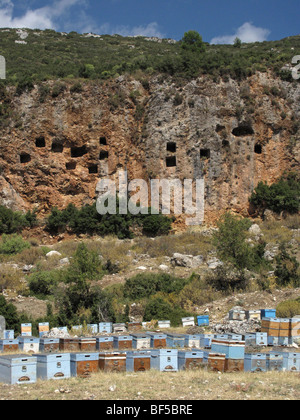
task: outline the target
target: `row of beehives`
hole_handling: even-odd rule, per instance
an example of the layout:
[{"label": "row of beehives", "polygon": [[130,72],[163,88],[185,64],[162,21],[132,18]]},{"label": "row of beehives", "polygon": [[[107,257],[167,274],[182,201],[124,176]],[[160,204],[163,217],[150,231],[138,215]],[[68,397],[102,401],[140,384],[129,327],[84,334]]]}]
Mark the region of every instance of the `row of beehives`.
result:
[{"label": "row of beehives", "polygon": [[[243,354],[243,345],[232,340],[226,343],[216,340],[212,345],[212,351],[207,351],[194,349],[190,351],[181,351],[177,349],[158,349],[147,351],[110,352],[102,353],[97,352],[81,353],[56,353],[38,354],[30,356],[20,355],[0,356],[0,382],[10,384],[33,383],[38,379],[45,380],[65,379],[72,377],[88,377],[100,371],[109,372],[143,372],[153,369],[163,372],[177,372],[178,370],[201,369],[218,372],[265,372],[269,370],[300,372],[300,353],[271,352],[266,354],[258,353]],[[224,353],[215,352],[220,348]]]},{"label": "row of beehives", "polygon": [[73,352],[124,350],[143,350],[155,348],[191,348],[206,349],[211,348],[213,338],[214,339],[244,341],[245,346],[285,346],[293,344],[294,337],[271,337],[266,333],[249,333],[245,335],[237,334],[197,334],[193,335],[155,332],[148,332],[144,333],[133,333],[126,335],[116,335],[108,336],[86,337],[52,338],[20,337],[16,339],[8,339],[0,340],[0,352],[15,352],[20,350],[26,353],[51,352],[62,351]]},{"label": "row of beehives", "polygon": [[[102,322],[98,324],[88,324],[85,329],[91,334],[105,334],[120,333],[130,331],[141,331],[144,329],[153,328],[152,323],[142,322],[114,323],[107,322]],[[46,336],[49,334],[49,323],[38,323],[39,337]],[[21,336],[32,336],[32,323],[21,324]],[[209,326],[209,316],[205,315],[197,316],[197,326]],[[195,326],[195,321],[194,317],[182,318],[182,327]],[[170,328],[171,324],[170,320],[165,320],[163,321],[158,321],[158,328],[165,329]],[[14,330],[4,330],[4,338],[9,339],[14,339]],[[83,325],[76,325],[71,328],[72,333],[81,333],[84,329]],[[57,330],[63,332],[68,333],[68,327],[58,327]]]}]

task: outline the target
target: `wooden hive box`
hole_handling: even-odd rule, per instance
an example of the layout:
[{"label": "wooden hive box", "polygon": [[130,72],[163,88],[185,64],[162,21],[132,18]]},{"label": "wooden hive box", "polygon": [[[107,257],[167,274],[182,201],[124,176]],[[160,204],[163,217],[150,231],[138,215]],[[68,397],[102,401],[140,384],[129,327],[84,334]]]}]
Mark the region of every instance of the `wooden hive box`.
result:
[{"label": "wooden hive box", "polygon": [[41,338],[40,340],[40,344],[39,349],[41,352],[50,353],[58,352],[59,350],[59,345],[60,341],[59,339],[49,338]]},{"label": "wooden hive box", "polygon": [[105,336],[103,337],[97,337],[96,340],[96,350],[99,350],[100,352],[105,351],[110,351],[114,349],[114,340],[112,336]]},{"label": "wooden hive box", "polygon": [[225,365],[226,355],[224,354],[212,352],[204,352],[204,356],[203,361],[206,365],[208,371],[217,372],[224,372],[225,370]]},{"label": "wooden hive box", "polygon": [[204,356],[204,352],[199,350],[194,350],[196,351],[179,351],[178,354],[178,369],[181,370],[193,370],[203,368],[204,366],[203,360]]},{"label": "wooden hive box", "polygon": [[150,370],[151,364],[151,351],[141,351],[137,352],[131,351],[133,352],[127,352],[126,359],[126,371],[129,372],[144,372]]},{"label": "wooden hive box", "polygon": [[106,372],[126,372],[126,353],[116,352],[109,352],[107,353],[99,353],[99,369]]},{"label": "wooden hive box", "polygon": [[0,351],[3,352],[11,352],[18,351],[19,349],[19,341],[16,339],[2,339],[4,340],[0,340]]},{"label": "wooden hive box", "polygon": [[71,353],[71,376],[83,377],[84,378],[91,376],[93,373],[97,373],[99,369],[99,353]]}]

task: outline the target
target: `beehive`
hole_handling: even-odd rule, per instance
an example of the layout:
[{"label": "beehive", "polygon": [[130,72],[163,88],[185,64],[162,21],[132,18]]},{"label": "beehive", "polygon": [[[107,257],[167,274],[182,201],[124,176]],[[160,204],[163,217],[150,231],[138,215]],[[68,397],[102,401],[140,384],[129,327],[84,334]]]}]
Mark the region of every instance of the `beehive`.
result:
[{"label": "beehive", "polygon": [[197,322],[198,326],[208,326],[209,324],[209,316],[207,315],[201,315],[197,316]]},{"label": "beehive", "polygon": [[3,337],[4,339],[13,340],[14,338],[14,330],[4,330],[4,337]]},{"label": "beehive", "polygon": [[19,349],[19,341],[16,339],[2,339],[4,340],[0,340],[0,351],[3,352],[7,352],[18,351]]},{"label": "beehive", "polygon": [[246,319],[249,320],[253,319],[260,320],[261,320],[261,310],[248,310],[244,312],[246,313]]},{"label": "beehive", "polygon": [[96,350],[102,351],[106,351],[113,350],[114,346],[114,340],[112,336],[108,337],[104,337],[97,337],[96,340]]},{"label": "beehive", "polygon": [[186,318],[182,318],[182,323],[183,327],[194,326],[195,326],[195,321],[194,317],[184,317]]},{"label": "beehive", "polygon": [[245,351],[245,341],[226,340],[218,339],[214,338],[213,340],[212,338],[211,348],[211,352],[225,354],[225,355],[227,359],[244,359]]},{"label": "beehive", "polygon": [[244,369],[245,371],[254,372],[266,372],[267,370],[267,363],[266,354],[258,353],[254,353],[252,354],[245,354],[244,363]]},{"label": "beehive", "polygon": [[261,319],[266,318],[276,318],[276,309],[261,309]]},{"label": "beehive", "polygon": [[241,321],[246,320],[246,312],[243,310],[235,309],[233,309],[229,311],[229,320],[236,320]]},{"label": "beehive", "polygon": [[25,323],[21,324],[21,336],[27,336],[31,337],[32,335],[32,324],[30,323]]},{"label": "beehive", "polygon": [[110,352],[106,353],[99,353],[99,369],[106,372],[126,372],[126,355],[125,353],[115,352]]},{"label": "beehive", "polygon": [[84,352],[91,352],[96,351],[96,338],[90,337],[80,337],[79,339],[78,337],[79,351]]},{"label": "beehive", "polygon": [[126,359],[126,371],[131,372],[142,372],[150,370],[151,362],[151,352],[149,351],[141,351],[137,352],[131,351],[133,352],[127,352]]},{"label": "beehive", "polygon": [[183,348],[185,344],[185,336],[182,334],[176,334],[168,333],[167,336],[167,347],[170,348]]},{"label": "beehive", "polygon": [[205,348],[207,349],[211,347],[211,343],[214,336],[213,334],[200,334],[200,346],[201,348]]},{"label": "beehive", "polygon": [[243,335],[241,334],[228,334],[228,339],[233,340],[239,341],[243,341]]},{"label": "beehive", "polygon": [[246,345],[261,346],[267,346],[268,344],[268,337],[267,333],[262,333],[259,332],[255,333],[249,333],[245,334],[244,338],[245,342]]},{"label": "beehive", "polygon": [[151,338],[149,335],[140,333],[141,334],[137,333],[135,334],[131,334],[132,340],[132,348],[135,349],[139,350],[146,349],[150,349],[151,345]]},{"label": "beehive", "polygon": [[233,359],[227,358],[225,359],[224,372],[226,372],[230,373],[235,372],[240,372],[244,371],[244,359]]},{"label": "beehive", "polygon": [[0,382],[12,385],[14,384],[35,383],[37,378],[37,358],[34,356],[22,355],[0,356]]},{"label": "beehive", "polygon": [[103,322],[99,323],[99,333],[102,333],[109,334],[113,332],[113,324],[109,322]]},{"label": "beehive", "polygon": [[79,341],[75,338],[60,338],[59,345],[59,349],[60,351],[73,352],[79,351]]},{"label": "beehive", "polygon": [[166,338],[167,338],[166,334],[153,332],[150,332],[146,334],[150,336],[150,347],[156,349],[163,349],[167,347]]},{"label": "beehive", "polygon": [[300,318],[291,318],[290,321],[290,327],[291,337],[300,337]]},{"label": "beehive", "polygon": [[142,323],[140,322],[128,322],[127,326],[128,332],[136,332],[141,331],[143,327],[142,328]]},{"label": "beehive", "polygon": [[127,331],[126,324],[124,323],[116,323],[118,324],[113,324],[113,332],[116,333],[120,333],[125,332]]},{"label": "beehive", "polygon": [[300,353],[283,352],[283,370],[286,371],[296,372],[300,372]]},{"label": "beehive", "polygon": [[279,337],[290,337],[291,335],[291,330],[290,319],[288,318],[281,318],[280,321],[280,326]]},{"label": "beehive", "polygon": [[151,368],[164,372],[174,372],[178,371],[178,350],[174,349],[159,349],[157,350],[152,350],[151,353]]},{"label": "beehive", "polygon": [[22,352],[29,353],[38,353],[39,351],[39,338],[27,336],[23,336],[18,338],[19,344],[19,348]]},{"label": "beehive", "polygon": [[98,324],[87,324],[87,327],[89,331],[93,334],[97,334],[98,332]]},{"label": "beehive", "polygon": [[39,333],[39,337],[41,338],[45,333],[49,332],[49,323],[47,322],[45,323],[39,323],[38,327]]},{"label": "beehive", "polygon": [[179,351],[178,354],[178,369],[181,370],[193,370],[203,368],[204,364],[203,362],[204,352],[199,350],[195,351]]},{"label": "beehive", "polygon": [[158,327],[164,329],[166,329],[170,328],[171,324],[169,320],[161,320],[163,321],[158,321]]},{"label": "beehive", "polygon": [[59,350],[59,344],[60,340],[59,339],[49,338],[41,338],[40,340],[40,344],[39,349],[41,352],[50,353],[58,352]]},{"label": "beehive", "polygon": [[98,372],[99,368],[99,353],[70,353],[71,361],[71,376],[84,377],[89,377],[94,373]]},{"label": "beehive", "polygon": [[185,347],[190,348],[200,348],[200,335],[185,335]]},{"label": "beehive", "polygon": [[282,371],[283,369],[283,354],[281,353],[275,352],[271,352],[267,354],[267,369],[270,371]]},{"label": "beehive", "polygon": [[219,372],[224,372],[225,370],[225,361],[226,357],[225,354],[218,353],[212,352],[204,352],[203,361],[204,362],[206,366],[208,371]]},{"label": "beehive", "polygon": [[50,354],[44,353],[46,354],[37,354],[37,377],[44,380],[48,380],[52,379],[57,380],[62,379],[66,379],[71,377],[71,366],[70,355],[69,353],[57,354]]},{"label": "beehive", "polygon": [[120,335],[118,336],[114,336],[114,349],[119,350],[131,350],[132,348],[132,337],[128,335]]}]

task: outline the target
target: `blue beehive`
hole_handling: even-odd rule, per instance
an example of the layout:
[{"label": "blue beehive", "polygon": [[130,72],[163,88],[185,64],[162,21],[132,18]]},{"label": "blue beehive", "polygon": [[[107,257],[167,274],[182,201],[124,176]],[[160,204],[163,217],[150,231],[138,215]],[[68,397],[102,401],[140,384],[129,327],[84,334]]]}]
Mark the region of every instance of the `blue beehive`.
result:
[{"label": "blue beehive", "polygon": [[246,345],[261,346],[267,346],[268,344],[268,337],[267,333],[262,333],[258,332],[256,333],[249,333],[245,334],[244,338]]},{"label": "blue beehive", "polygon": [[241,341],[243,340],[243,338],[242,334],[228,334],[228,339],[232,340]]},{"label": "blue beehive", "polygon": [[167,347],[170,348],[183,348],[185,345],[185,336],[182,334],[174,334],[168,333],[167,336]]},{"label": "blue beehive", "polygon": [[70,355],[69,353],[55,354],[50,354],[44,353],[46,354],[37,354],[37,377],[41,379],[46,380],[54,379],[54,380],[70,378],[71,376],[71,372]]},{"label": "blue beehive", "polygon": [[102,351],[105,350],[112,350],[114,347],[114,338],[111,336],[103,336],[101,337],[96,337],[96,350]]},{"label": "blue beehive", "polygon": [[19,348],[19,343],[17,339],[2,339],[4,340],[0,340],[0,351],[2,352],[13,351],[17,351]]},{"label": "blue beehive", "polygon": [[192,348],[200,348],[200,335],[185,335],[185,347]]},{"label": "blue beehive", "polygon": [[212,338],[213,340],[214,336],[213,334],[200,334],[200,347],[203,348],[210,348],[211,346]]},{"label": "blue beehive", "polygon": [[112,333],[113,328],[113,324],[109,322],[102,322],[100,323],[99,324],[99,333],[104,333],[108,334]]},{"label": "blue beehive", "polygon": [[14,338],[14,330],[4,330],[4,339],[13,340]]},{"label": "blue beehive", "polygon": [[0,356],[0,382],[12,385],[15,384],[31,383],[35,383],[37,378],[37,358],[33,356],[23,355],[14,355],[10,356]]},{"label": "blue beehive", "polygon": [[266,354],[256,353],[252,353],[254,354],[245,354],[244,363],[244,370],[248,372],[266,372],[267,370],[267,363]]},{"label": "blue beehive", "polygon": [[151,364],[151,351],[128,351],[126,355],[126,371],[129,372],[143,372],[149,370],[150,370]]},{"label": "blue beehive", "polygon": [[213,337],[217,339],[229,339],[229,338],[228,334],[214,334],[214,335]]},{"label": "blue beehive", "polygon": [[132,349],[132,337],[128,335],[122,335],[118,336],[115,336],[113,337],[114,341],[114,349],[123,350],[128,350]]},{"label": "blue beehive", "polygon": [[209,324],[209,316],[207,315],[199,315],[198,317],[197,315],[197,320],[198,326],[208,326]]},{"label": "blue beehive", "polygon": [[44,352],[49,353],[55,352],[59,350],[59,344],[60,340],[59,339],[51,338],[40,338],[39,349],[40,352]]},{"label": "blue beehive", "polygon": [[282,371],[283,369],[283,353],[279,352],[271,352],[267,354],[267,369],[270,371]]},{"label": "blue beehive", "polygon": [[276,337],[268,336],[267,340],[268,344],[268,346],[279,346],[279,337]]},{"label": "blue beehive", "polygon": [[167,347],[166,338],[167,340],[167,335],[162,333],[154,332],[147,332],[147,336],[148,334],[150,337],[150,347],[160,349],[165,348]]},{"label": "blue beehive", "polygon": [[238,360],[244,359],[245,353],[245,342],[243,341],[227,340],[214,338],[213,340],[212,338],[211,348],[211,352],[214,353],[218,353],[225,354],[227,360],[228,359],[240,359]]},{"label": "blue beehive", "polygon": [[18,337],[19,345],[19,349],[23,351],[23,352],[32,353],[38,353],[39,351],[39,338],[34,337],[30,336],[25,336],[21,337]]},{"label": "blue beehive", "polygon": [[196,350],[188,351],[178,351],[178,370],[194,369],[198,369],[203,366],[203,364],[204,352],[199,350],[194,349]]},{"label": "blue beehive", "polygon": [[300,353],[283,352],[283,370],[286,371],[300,372]]},{"label": "blue beehive", "polygon": [[289,345],[293,343],[293,338],[291,337],[278,337],[278,342],[279,346],[284,346],[284,347]]},{"label": "blue beehive", "polygon": [[174,372],[178,371],[178,350],[174,349],[160,349],[158,350],[152,350],[151,353],[151,368],[161,371]]},{"label": "blue beehive", "polygon": [[264,318],[276,318],[276,309],[261,309],[261,319]]}]

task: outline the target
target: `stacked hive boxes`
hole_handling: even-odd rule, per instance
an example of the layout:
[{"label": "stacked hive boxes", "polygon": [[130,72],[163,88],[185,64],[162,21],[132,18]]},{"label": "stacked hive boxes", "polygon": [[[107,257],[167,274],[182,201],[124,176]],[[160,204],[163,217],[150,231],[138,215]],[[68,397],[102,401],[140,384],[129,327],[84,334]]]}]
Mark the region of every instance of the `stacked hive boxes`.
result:
[{"label": "stacked hive boxes", "polygon": [[262,318],[262,324],[261,331],[267,333],[269,338],[268,339],[268,344],[273,345],[285,345],[292,344],[293,339],[300,337],[300,319],[294,318],[293,319],[287,318]]},{"label": "stacked hive boxes", "polygon": [[222,354],[225,354],[225,362],[224,371],[228,372],[239,371],[243,371],[244,369],[245,344],[245,341],[239,341],[227,339],[223,339],[213,338],[211,346],[211,352]]}]

